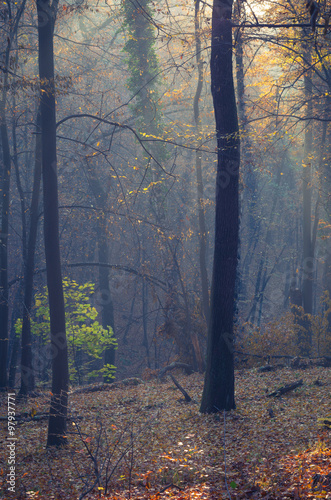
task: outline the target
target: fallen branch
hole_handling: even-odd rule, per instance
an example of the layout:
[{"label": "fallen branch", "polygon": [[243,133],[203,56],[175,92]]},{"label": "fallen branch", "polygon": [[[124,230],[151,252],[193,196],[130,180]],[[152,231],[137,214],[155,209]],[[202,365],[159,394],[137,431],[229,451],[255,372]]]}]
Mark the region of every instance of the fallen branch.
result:
[{"label": "fallen branch", "polygon": [[172,483],[167,485],[158,492],[161,493],[162,493],[168,489],[172,487],[176,488],[181,491],[183,491],[183,488],[182,488],[175,484]]},{"label": "fallen branch", "polygon": [[295,389],[298,387],[303,385],[303,381],[302,379],[298,381],[291,384],[286,385],[279,388],[275,391],[267,395],[267,397],[279,397],[282,395]]},{"label": "fallen branch", "polygon": [[269,364],[258,368],[257,371],[260,372],[268,372],[273,371],[277,368],[274,367],[276,366],[270,365]]},{"label": "fallen branch", "polygon": [[180,368],[185,370],[187,374],[191,374],[194,370],[193,370],[192,366],[185,363],[179,362],[172,362],[171,364],[163,368],[159,371],[158,378],[161,379],[167,372],[172,370],[176,368]]},{"label": "fallen branch", "polygon": [[192,400],[192,399],[184,389],[178,382],[172,374],[169,374],[170,377],[177,388],[181,391],[185,398],[186,402],[191,402]]}]

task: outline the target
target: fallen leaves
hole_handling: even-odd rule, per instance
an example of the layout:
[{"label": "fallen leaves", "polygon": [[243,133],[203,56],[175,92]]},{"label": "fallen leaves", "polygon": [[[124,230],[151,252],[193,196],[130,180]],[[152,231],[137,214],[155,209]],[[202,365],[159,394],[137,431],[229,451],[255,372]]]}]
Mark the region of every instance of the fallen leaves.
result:
[{"label": "fallen leaves", "polygon": [[[300,388],[272,400],[266,397],[266,387],[269,393],[293,379],[293,370],[283,369],[276,373],[260,373],[255,370],[237,371],[236,376],[236,410],[227,413],[225,417],[225,448],[224,446],[224,415],[202,415],[196,402],[185,403],[170,381],[162,382],[154,380],[135,386],[120,385],[112,390],[89,393],[73,393],[70,397],[70,420],[68,424],[68,447],[61,450],[45,450],[47,422],[30,420],[17,427],[16,496],[11,497],[6,489],[7,459],[3,452],[0,459],[0,492],[6,499],[19,498],[77,500],[85,490],[87,499],[107,498],[122,500],[129,498],[155,500],[174,498],[178,500],[230,499],[265,498],[271,500],[331,498],[331,462],[330,429],[319,427],[319,421],[330,418],[331,369],[314,367],[300,372],[303,384]],[[196,401],[200,401],[204,378],[197,373],[190,376],[178,375],[180,383]],[[47,394],[43,397],[36,398],[33,405],[41,412],[47,412],[49,401]],[[17,403],[17,413],[31,412],[29,401]],[[1,449],[5,450],[7,428],[3,424],[0,435]],[[317,377],[324,385],[313,385]]]}]

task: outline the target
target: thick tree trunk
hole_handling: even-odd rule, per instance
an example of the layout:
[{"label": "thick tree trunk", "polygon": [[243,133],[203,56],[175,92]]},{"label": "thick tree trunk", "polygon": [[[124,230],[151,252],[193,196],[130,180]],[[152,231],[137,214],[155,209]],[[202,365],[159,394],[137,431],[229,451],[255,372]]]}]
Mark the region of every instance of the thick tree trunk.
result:
[{"label": "thick tree trunk", "polygon": [[38,23],[39,59],[39,73],[41,85],[41,98],[40,102],[41,118],[42,162],[44,214],[44,230],[47,283],[49,300],[52,359],[52,393],[49,422],[47,446],[60,446],[66,443],[66,430],[68,387],[69,379],[67,345],[65,325],[65,315],[60,256],[59,233],[57,169],[56,144],[56,112],[54,74],[53,32],[55,22],[57,2],[53,1],[51,6],[49,0],[37,0]]},{"label": "thick tree trunk", "polygon": [[232,29],[231,25],[232,5],[232,0],[214,0],[212,26],[211,79],[211,83],[215,114],[217,137],[218,161],[216,194],[215,246],[211,298],[211,310],[208,336],[207,363],[204,387],[200,411],[209,413],[225,409],[229,410],[235,408],[234,385],[233,331],[238,244],[239,222],[238,190],[239,184],[240,146],[238,124],[232,67]]}]

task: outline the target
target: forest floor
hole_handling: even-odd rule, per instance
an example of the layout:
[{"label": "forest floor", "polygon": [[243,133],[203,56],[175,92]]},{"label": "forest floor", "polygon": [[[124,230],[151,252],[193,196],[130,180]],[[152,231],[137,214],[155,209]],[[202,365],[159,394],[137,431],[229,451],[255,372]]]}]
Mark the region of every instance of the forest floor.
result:
[{"label": "forest floor", "polygon": [[[66,500],[82,498],[140,499],[159,500],[171,498],[175,500],[233,499],[331,499],[331,430],[323,427],[318,419],[331,418],[331,369],[314,367],[304,370],[283,369],[268,373],[260,373],[255,369],[236,371],[236,411],[205,416],[198,412],[203,386],[203,376],[199,374],[188,376],[176,373],[176,377],[192,398],[193,402],[187,403],[169,378],[161,383],[155,378],[133,387],[118,387],[102,392],[74,394],[70,395],[70,416],[67,448],[58,450],[45,450],[49,395],[16,402],[16,416],[26,414],[25,419],[17,420],[15,431],[15,493],[8,491],[7,477],[9,452],[7,421],[1,421],[0,442],[0,498]],[[274,389],[303,378],[303,386],[278,398],[268,396]],[[6,417],[7,395],[1,394],[1,417]]]}]

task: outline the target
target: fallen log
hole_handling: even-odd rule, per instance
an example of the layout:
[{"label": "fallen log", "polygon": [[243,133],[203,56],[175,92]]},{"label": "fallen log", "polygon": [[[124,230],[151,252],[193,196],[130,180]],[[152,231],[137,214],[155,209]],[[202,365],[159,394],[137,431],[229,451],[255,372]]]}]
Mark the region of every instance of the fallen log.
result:
[{"label": "fallen log", "polygon": [[291,384],[286,385],[281,387],[277,389],[273,392],[267,395],[267,397],[279,397],[284,394],[289,392],[297,388],[298,387],[303,385],[303,381],[301,378],[300,380]]},{"label": "fallen log", "polygon": [[267,372],[274,371],[276,368],[272,365],[268,365],[270,364],[263,366],[262,366],[257,369],[258,372]]},{"label": "fallen log", "polygon": [[192,399],[184,389],[175,378],[172,374],[169,374],[170,377],[175,385],[182,393],[184,395],[186,403],[187,402],[191,402],[192,400]]}]

